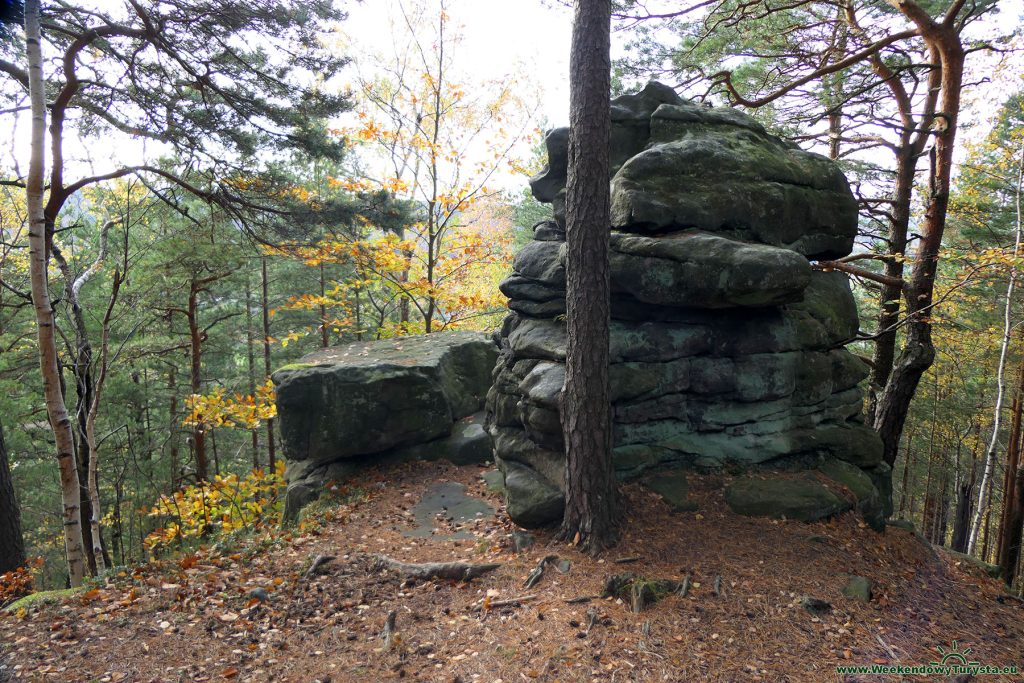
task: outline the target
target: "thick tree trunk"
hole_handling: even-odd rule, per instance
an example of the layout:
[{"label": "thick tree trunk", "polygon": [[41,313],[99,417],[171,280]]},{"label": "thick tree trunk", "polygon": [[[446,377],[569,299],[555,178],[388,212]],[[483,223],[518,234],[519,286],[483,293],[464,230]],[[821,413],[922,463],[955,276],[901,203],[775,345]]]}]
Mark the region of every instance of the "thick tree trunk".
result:
[{"label": "thick tree trunk", "polygon": [[25,565],[26,559],[20,520],[20,510],[18,506],[11,476],[8,454],[4,438],[2,422],[0,424],[0,574],[4,573]]},{"label": "thick tree trunk", "polygon": [[44,137],[46,109],[42,65],[39,0],[26,0],[25,8],[26,44],[32,117],[31,154],[26,193],[30,225],[30,267],[32,298],[36,317],[41,371],[48,418],[54,435],[61,482],[65,544],[70,584],[75,587],[81,585],[85,572],[81,511],[81,493],[75,460],[73,427],[61,391],[61,380],[58,362],[54,317],[48,291],[47,275],[49,256],[47,246],[49,235],[43,204],[43,182],[45,159]]},{"label": "thick tree trunk", "polygon": [[[271,376],[272,370],[270,331],[269,300],[268,293],[269,289],[267,259],[265,255],[261,261],[261,293],[263,336],[264,370],[267,377]],[[269,470],[273,471],[276,464],[276,448],[274,432],[274,420],[271,418],[266,421],[267,436],[268,466]]]},{"label": "thick tree trunk", "polygon": [[576,0],[570,67],[570,126],[566,206],[567,228],[567,342],[566,375],[561,412],[566,450],[566,501],[561,536],[594,552],[614,543],[616,536],[616,482],[613,470],[609,386],[610,281],[609,274],[610,7],[608,0]]}]

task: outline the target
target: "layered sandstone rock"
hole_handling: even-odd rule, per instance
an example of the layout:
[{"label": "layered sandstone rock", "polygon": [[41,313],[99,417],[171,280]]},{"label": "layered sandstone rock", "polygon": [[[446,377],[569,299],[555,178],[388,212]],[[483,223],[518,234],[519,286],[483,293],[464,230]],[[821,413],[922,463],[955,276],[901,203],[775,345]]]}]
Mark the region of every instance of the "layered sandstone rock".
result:
[{"label": "layered sandstone rock", "polygon": [[[640,93],[613,99],[611,267],[612,295],[611,374],[616,471],[625,479],[663,467],[839,471],[834,462],[850,463],[873,488],[856,495],[860,506],[877,523],[881,505],[874,483],[887,480],[878,437],[862,424],[860,383],[868,368],[844,348],[858,330],[857,309],[845,274],[812,270],[809,260],[840,257],[851,252],[857,225],[857,206],[844,176],[830,160],[779,140],[751,118],[733,109],[713,109],[685,102],[666,86],[651,84]],[[560,516],[564,462],[558,398],[564,381],[565,338],[564,199],[568,131],[559,128],[546,136],[550,165],[531,182],[535,197],[553,205],[553,220],[535,226],[534,240],[516,255],[513,274],[500,285],[511,310],[496,337],[500,352],[487,402],[487,429],[493,439],[497,461],[505,473],[509,515],[528,527],[553,522]]]}]

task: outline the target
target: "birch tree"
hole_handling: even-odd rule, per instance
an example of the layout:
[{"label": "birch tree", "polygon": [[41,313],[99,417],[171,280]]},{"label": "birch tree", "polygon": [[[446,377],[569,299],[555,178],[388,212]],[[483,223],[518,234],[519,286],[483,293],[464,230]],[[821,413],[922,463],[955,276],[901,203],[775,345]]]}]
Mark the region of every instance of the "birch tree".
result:
[{"label": "birch tree", "polygon": [[31,291],[37,326],[40,362],[47,413],[55,439],[62,494],[65,547],[70,585],[74,587],[80,586],[86,572],[84,546],[80,515],[81,499],[72,423],[63,398],[57,351],[54,314],[48,290],[47,274],[49,258],[47,243],[48,230],[44,207],[45,140],[46,112],[41,41],[39,0],[28,0],[25,4],[25,37],[28,86],[32,112],[31,141],[31,155],[26,187],[29,224]]}]

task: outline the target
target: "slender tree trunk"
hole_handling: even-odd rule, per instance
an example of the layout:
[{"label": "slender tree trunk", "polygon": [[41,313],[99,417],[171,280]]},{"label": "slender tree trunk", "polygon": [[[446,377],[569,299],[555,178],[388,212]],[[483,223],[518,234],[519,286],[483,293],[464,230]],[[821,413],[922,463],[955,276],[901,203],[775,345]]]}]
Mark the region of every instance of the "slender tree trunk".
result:
[{"label": "slender tree trunk", "polygon": [[904,466],[902,476],[902,484],[900,500],[898,510],[901,516],[905,510],[908,501],[909,485],[909,476],[913,463],[913,434],[909,434],[906,439],[906,444],[904,458]]},{"label": "slender tree trunk", "polygon": [[8,454],[4,438],[2,422],[0,425],[0,575],[25,565],[26,559],[20,520],[20,511],[15,494],[10,470]]},{"label": "slender tree trunk", "polygon": [[[194,278],[190,283],[187,318],[189,328],[190,350],[190,388],[192,395],[200,395],[202,387],[202,332],[198,320],[198,296],[200,288]],[[202,424],[197,423],[192,432],[197,482],[202,482],[208,480],[208,469],[205,428]]]},{"label": "slender tree trunk", "polygon": [[570,125],[566,206],[567,234],[567,339],[566,376],[561,408],[566,451],[566,505],[560,536],[595,552],[613,543],[616,538],[616,482],[613,468],[609,382],[610,283],[609,272],[610,12],[610,0],[576,0],[570,66]]},{"label": "slender tree trunk", "polygon": [[83,537],[89,571],[94,576],[104,568],[104,558],[95,556],[96,547],[102,547],[98,539],[92,538],[93,528],[92,524],[94,496],[90,490],[90,479],[89,470],[94,457],[87,431],[88,417],[94,400],[95,388],[95,373],[94,352],[79,295],[81,289],[101,268],[106,258],[109,230],[116,223],[107,220],[101,228],[99,252],[95,260],[86,270],[76,277],[57,245],[52,245],[52,255],[60,270],[64,281],[64,295],[71,312],[71,319],[75,334],[75,346],[73,360],[73,369],[77,399],[75,408],[76,446],[76,461],[81,487],[81,516],[83,527]]},{"label": "slender tree trunk", "polygon": [[101,524],[102,512],[98,483],[98,467],[99,457],[96,433],[96,421],[109,366],[109,338],[111,318],[117,301],[122,279],[119,269],[115,269],[110,300],[101,324],[100,354],[98,372],[93,391],[93,396],[86,415],[86,440],[89,452],[87,475],[90,506],[90,535],[97,574],[107,568],[102,542]]},{"label": "slender tree trunk", "polygon": [[[267,377],[271,376],[272,370],[269,304],[269,298],[268,294],[269,288],[267,258],[263,256],[261,262],[261,293],[263,336],[264,369]],[[274,420],[271,418],[266,421],[267,436],[268,464],[269,470],[273,471],[276,465],[276,447],[274,433]]]},{"label": "slender tree trunk", "polygon": [[[246,281],[246,336],[247,370],[249,394],[254,397],[256,393],[255,341],[252,321],[253,315],[253,300],[251,282],[247,272]],[[251,429],[251,453],[253,468],[256,469],[260,467],[259,452],[259,428]]]},{"label": "slender tree trunk", "polygon": [[996,376],[997,384],[997,392],[993,415],[992,433],[985,456],[983,473],[967,551],[972,553],[976,546],[981,520],[981,510],[985,505],[984,496],[990,478],[993,474],[996,457],[996,450],[1002,417],[1005,388],[1005,371],[1013,330],[1013,301],[1018,273],[1016,263],[1020,253],[1024,220],[1022,220],[1020,190],[1024,173],[1024,156],[1018,169],[1017,214],[1013,259],[1010,269],[1003,316],[1003,332],[1000,349],[1000,353]]},{"label": "slender tree trunk", "polygon": [[934,499],[932,493],[932,479],[934,459],[933,449],[929,449],[927,471],[925,485],[925,493],[921,524],[921,530],[925,537],[931,539],[931,522],[934,516]]},{"label": "slender tree trunk", "polygon": [[321,301],[319,307],[321,335],[321,348],[328,348],[330,344],[328,327],[327,310],[324,301],[326,294],[325,268],[322,261],[319,266],[319,284]]},{"label": "slender tree trunk", "polygon": [[986,496],[987,502],[982,528],[980,545],[981,549],[978,557],[984,561],[989,562],[989,555],[991,535],[991,522],[993,509],[992,500],[992,489],[994,484],[994,480],[990,478],[989,483],[989,489]]},{"label": "slender tree trunk", "polygon": [[934,539],[933,543],[940,545],[945,545],[947,535],[949,515],[949,469],[944,455],[939,480],[940,487],[937,498],[936,518],[935,525]]},{"label": "slender tree trunk", "polygon": [[169,403],[168,407],[169,417],[170,449],[171,472],[170,479],[170,486],[172,490],[178,488],[180,476],[179,467],[178,442],[177,377],[177,367],[171,363],[168,372],[168,381]]},{"label": "slender tree trunk", "polygon": [[70,584],[74,587],[81,585],[85,572],[84,551],[81,518],[81,489],[75,460],[73,427],[62,394],[56,342],[54,317],[48,291],[47,275],[49,256],[47,248],[48,228],[43,205],[43,180],[45,161],[44,137],[46,108],[42,65],[39,0],[25,0],[26,45],[32,118],[31,155],[26,193],[30,225],[30,265],[32,300],[36,316],[40,363],[47,414],[55,439],[62,493],[64,536]]}]

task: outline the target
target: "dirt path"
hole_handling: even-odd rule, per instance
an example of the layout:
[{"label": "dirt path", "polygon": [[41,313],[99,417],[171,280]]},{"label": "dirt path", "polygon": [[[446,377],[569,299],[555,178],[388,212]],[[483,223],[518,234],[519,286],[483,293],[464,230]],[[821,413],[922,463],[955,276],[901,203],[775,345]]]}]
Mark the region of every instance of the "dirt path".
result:
[{"label": "dirt path", "polygon": [[[369,476],[356,486],[369,495],[326,512],[323,522],[283,535],[259,537],[226,556],[211,551],[143,567],[61,605],[42,606],[21,616],[0,616],[0,646],[6,649],[8,675],[15,681],[276,681],[300,683],[399,680],[480,683],[524,681],[899,681],[899,676],[839,676],[836,665],[927,664],[943,657],[936,648],[972,648],[967,658],[985,665],[1021,665],[1024,651],[1024,610],[1019,604],[998,602],[1000,583],[936,556],[910,534],[897,528],[877,535],[849,514],[829,523],[806,524],[743,518],[731,513],[722,500],[720,479],[693,479],[690,492],[700,511],[673,514],[657,496],[637,485],[625,487],[623,542],[610,554],[595,559],[550,542],[550,534],[537,532],[535,544],[516,554],[508,538],[512,528],[500,511],[500,498],[481,481],[482,469],[423,463]],[[437,482],[457,482],[499,510],[497,517],[480,516],[457,529],[438,519],[438,538],[402,535],[418,527],[412,508]],[[565,601],[600,594],[606,576],[628,571],[650,578],[691,579],[688,596],[671,595],[639,615],[615,598],[569,604]],[[501,562],[501,568],[469,583],[406,581],[374,566],[375,553],[406,562],[446,561]],[[874,599],[867,605],[841,596],[846,574],[866,575],[876,583]],[[571,562],[566,575],[550,567],[528,592],[522,583],[541,558],[552,553]],[[831,602],[832,611],[816,617],[798,604],[803,595]],[[528,594],[538,597],[521,605],[473,610],[482,600],[498,603]],[[388,649],[380,633],[390,610],[396,613],[396,636]],[[336,556],[309,579],[303,577],[316,555]],[[1024,681],[1024,675],[991,675],[977,681]],[[713,595],[716,577],[721,577],[721,595]],[[640,558],[626,565],[614,562],[619,558]]]}]

